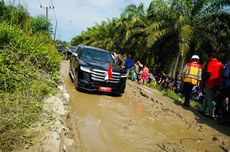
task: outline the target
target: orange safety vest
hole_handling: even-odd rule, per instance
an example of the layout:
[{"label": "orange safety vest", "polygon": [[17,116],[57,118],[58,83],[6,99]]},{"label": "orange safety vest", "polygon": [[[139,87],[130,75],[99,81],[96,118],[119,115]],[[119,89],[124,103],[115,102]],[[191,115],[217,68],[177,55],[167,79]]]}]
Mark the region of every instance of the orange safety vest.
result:
[{"label": "orange safety vest", "polygon": [[198,63],[196,61],[192,61],[194,62],[188,63],[186,65],[184,71],[184,77],[183,81],[186,82],[190,83],[194,85],[195,85],[200,81],[201,81],[202,66]]}]

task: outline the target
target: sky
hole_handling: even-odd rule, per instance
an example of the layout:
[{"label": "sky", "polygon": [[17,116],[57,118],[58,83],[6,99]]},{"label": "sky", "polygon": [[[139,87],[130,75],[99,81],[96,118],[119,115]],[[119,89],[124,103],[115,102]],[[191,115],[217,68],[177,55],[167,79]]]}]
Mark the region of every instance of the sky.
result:
[{"label": "sky", "polygon": [[[96,23],[100,23],[108,18],[110,19],[114,17],[119,17],[127,5],[132,4],[137,4],[144,3],[145,7],[147,8],[152,0],[5,0],[5,4],[11,4],[16,5],[19,3],[27,9],[31,16],[35,17],[39,15],[45,15],[46,13],[45,7],[54,6],[54,9],[48,9],[48,17],[51,22],[53,26],[54,31],[56,23],[57,20],[57,26],[56,39],[68,42],[74,37],[78,35],[83,31],[87,30],[87,27],[93,27]],[[39,6],[42,5],[42,7]]]}]

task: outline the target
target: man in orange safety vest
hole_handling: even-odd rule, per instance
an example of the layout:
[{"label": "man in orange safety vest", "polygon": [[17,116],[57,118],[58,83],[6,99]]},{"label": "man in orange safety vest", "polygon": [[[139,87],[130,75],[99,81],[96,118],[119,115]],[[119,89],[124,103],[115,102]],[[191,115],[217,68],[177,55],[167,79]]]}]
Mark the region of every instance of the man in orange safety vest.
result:
[{"label": "man in orange safety vest", "polygon": [[197,55],[193,55],[191,59],[193,61],[186,64],[183,70],[183,92],[182,92],[185,97],[185,100],[183,104],[185,106],[189,106],[193,87],[195,86],[199,87],[201,79],[202,67],[199,63],[199,56]]}]

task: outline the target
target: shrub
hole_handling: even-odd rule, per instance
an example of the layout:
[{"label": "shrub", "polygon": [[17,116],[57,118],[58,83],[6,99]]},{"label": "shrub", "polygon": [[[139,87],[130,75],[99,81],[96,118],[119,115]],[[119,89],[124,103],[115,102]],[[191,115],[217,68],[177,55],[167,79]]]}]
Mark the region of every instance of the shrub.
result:
[{"label": "shrub", "polygon": [[0,125],[0,151],[11,151],[16,148],[25,143],[31,143],[32,139],[33,133],[27,131],[38,118],[42,108],[42,102],[45,96],[55,92],[59,81],[59,75],[58,71],[61,57],[56,49],[55,44],[47,35],[37,33],[36,35],[28,35],[22,30],[16,26],[12,26],[5,22],[0,23]]}]

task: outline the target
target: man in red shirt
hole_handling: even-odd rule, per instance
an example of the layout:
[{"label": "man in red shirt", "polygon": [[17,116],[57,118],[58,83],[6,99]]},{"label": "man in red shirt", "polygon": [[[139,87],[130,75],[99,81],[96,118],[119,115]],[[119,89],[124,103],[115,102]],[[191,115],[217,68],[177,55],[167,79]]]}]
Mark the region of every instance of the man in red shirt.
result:
[{"label": "man in red shirt", "polygon": [[183,104],[185,106],[189,106],[193,87],[195,86],[199,86],[200,84],[201,79],[202,67],[199,63],[199,56],[197,55],[193,55],[191,59],[193,61],[186,64],[183,70],[183,95],[185,96],[185,100]]},{"label": "man in red shirt", "polygon": [[210,61],[208,62],[207,69],[205,75],[205,86],[204,91],[205,95],[205,99],[202,105],[202,108],[200,112],[204,113],[202,114],[206,114],[207,107],[208,109],[208,117],[213,118],[213,110],[214,106],[213,104],[214,98],[213,100],[214,95],[216,92],[221,86],[222,82],[222,78],[224,66],[219,60],[218,62],[217,56],[215,53],[211,53],[210,56]]}]

